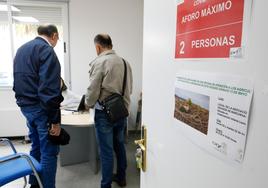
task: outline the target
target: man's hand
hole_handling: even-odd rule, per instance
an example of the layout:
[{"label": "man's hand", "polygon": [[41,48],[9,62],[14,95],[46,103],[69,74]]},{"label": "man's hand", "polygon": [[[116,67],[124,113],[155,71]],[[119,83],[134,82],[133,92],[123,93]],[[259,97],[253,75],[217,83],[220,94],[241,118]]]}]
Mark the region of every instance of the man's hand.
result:
[{"label": "man's hand", "polygon": [[85,103],[84,102],[85,110],[85,111],[89,111],[90,107]]},{"label": "man's hand", "polygon": [[53,124],[51,125],[51,129],[49,131],[50,135],[55,136],[59,136],[61,129],[59,122],[58,124]]}]

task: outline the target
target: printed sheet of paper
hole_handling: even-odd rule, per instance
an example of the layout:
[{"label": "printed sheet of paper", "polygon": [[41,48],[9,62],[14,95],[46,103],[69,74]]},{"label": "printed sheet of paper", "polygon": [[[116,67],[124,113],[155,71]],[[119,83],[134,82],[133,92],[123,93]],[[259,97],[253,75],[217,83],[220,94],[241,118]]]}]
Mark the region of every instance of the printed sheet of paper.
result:
[{"label": "printed sheet of paper", "polygon": [[240,76],[218,74],[202,72],[187,71],[183,71],[176,74],[175,93],[175,101],[174,116],[176,124],[182,129],[183,133],[195,143],[211,153],[214,154],[224,160],[239,163],[243,162],[247,132],[250,106],[253,92],[253,85],[251,81],[246,78],[238,77]]}]

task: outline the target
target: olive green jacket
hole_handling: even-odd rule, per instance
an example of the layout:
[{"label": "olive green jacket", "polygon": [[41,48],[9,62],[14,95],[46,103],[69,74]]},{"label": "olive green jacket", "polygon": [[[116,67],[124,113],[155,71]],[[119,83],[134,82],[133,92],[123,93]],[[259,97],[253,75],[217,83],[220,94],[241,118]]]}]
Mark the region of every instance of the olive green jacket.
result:
[{"label": "olive green jacket", "polygon": [[[94,60],[89,64],[90,68],[89,73],[89,87],[88,85],[85,101],[89,107],[93,108],[98,100],[101,101],[113,93],[117,93],[121,94],[122,90],[124,74],[124,64],[122,58],[117,55],[114,50],[108,50],[103,52]],[[132,92],[132,87],[133,81],[131,68],[128,62],[125,60],[127,67],[127,77],[124,96],[124,101],[127,108],[129,109],[130,101],[130,96]]]}]

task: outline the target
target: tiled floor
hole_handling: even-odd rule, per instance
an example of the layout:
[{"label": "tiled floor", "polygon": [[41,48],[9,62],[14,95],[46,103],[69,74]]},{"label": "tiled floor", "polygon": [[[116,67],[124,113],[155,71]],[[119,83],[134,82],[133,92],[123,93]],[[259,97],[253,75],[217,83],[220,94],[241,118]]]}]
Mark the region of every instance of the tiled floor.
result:
[{"label": "tiled floor", "polygon": [[[90,168],[89,163],[83,163],[75,165],[60,167],[62,166],[58,165],[57,178],[56,182],[57,188],[100,188],[100,182],[101,176],[100,171],[98,174],[94,174]],[[135,158],[134,156],[136,147],[134,144],[134,140],[140,136],[131,133],[127,140],[126,148],[127,150],[128,165],[127,174],[127,188],[139,188],[140,176],[139,170],[136,169]],[[17,141],[12,141],[15,145],[18,152],[22,152],[29,153],[30,144],[24,144],[19,140],[15,140]],[[3,186],[3,188],[23,188],[23,178]],[[0,145],[0,156],[2,156],[12,152],[7,146]],[[114,182],[113,184],[113,188],[119,188]]]}]

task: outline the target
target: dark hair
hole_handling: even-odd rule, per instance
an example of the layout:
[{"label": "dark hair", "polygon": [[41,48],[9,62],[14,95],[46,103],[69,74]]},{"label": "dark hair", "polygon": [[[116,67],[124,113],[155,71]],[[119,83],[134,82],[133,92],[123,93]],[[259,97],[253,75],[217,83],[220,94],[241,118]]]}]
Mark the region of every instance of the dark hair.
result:
[{"label": "dark hair", "polygon": [[95,44],[99,44],[100,45],[104,48],[111,48],[113,47],[112,42],[112,41],[109,35],[103,34],[99,34],[95,36],[94,41]]},{"label": "dark hair", "polygon": [[55,33],[58,33],[57,27],[54,25],[42,25],[40,26],[39,26],[37,30],[39,36],[40,35],[44,35],[49,37],[53,37],[51,36]]}]

